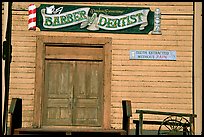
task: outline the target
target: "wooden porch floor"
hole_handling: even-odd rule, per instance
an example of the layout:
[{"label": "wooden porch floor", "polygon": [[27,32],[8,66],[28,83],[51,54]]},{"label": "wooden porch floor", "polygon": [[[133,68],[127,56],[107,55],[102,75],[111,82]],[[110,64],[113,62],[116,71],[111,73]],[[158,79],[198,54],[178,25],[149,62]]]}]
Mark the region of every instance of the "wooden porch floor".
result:
[{"label": "wooden porch floor", "polygon": [[51,129],[35,128],[19,128],[14,130],[14,135],[126,135],[126,131],[125,130],[115,129]]}]

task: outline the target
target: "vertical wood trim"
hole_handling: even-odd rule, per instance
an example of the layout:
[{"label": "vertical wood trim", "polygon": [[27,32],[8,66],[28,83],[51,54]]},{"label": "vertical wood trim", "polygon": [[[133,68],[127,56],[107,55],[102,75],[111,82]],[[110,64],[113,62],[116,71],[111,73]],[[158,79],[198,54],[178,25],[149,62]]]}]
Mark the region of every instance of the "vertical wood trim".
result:
[{"label": "vertical wood trim", "polygon": [[104,109],[103,108],[104,112],[104,117],[103,121],[104,125],[104,129],[109,129],[111,128],[110,124],[111,126],[111,67],[112,55],[111,57],[112,53],[111,54],[112,50],[112,46],[111,42],[112,42],[111,38],[106,38],[106,44],[104,46],[104,52],[105,50],[104,57],[104,67],[105,65],[104,72],[104,107],[103,105]]},{"label": "vertical wood trim", "polygon": [[43,41],[43,37],[39,36],[37,38],[36,56],[36,65],[35,82],[35,86],[34,103],[34,111],[33,126],[36,127],[40,128],[41,126],[41,118],[42,106],[42,102],[41,97],[42,99],[42,93],[44,85],[44,69],[44,65],[45,49]]},{"label": "vertical wood trim", "polygon": [[[47,116],[48,111],[47,113],[47,107],[44,107],[48,105],[48,95],[47,97],[48,92],[47,94],[48,90],[45,88],[48,88],[47,84],[48,86],[48,82],[46,82],[44,83],[44,87],[45,91],[44,89],[45,92],[43,92],[42,91],[41,96],[43,96],[44,102],[42,99],[42,105],[41,105],[43,110],[46,110],[46,113],[43,113],[41,122],[43,125],[44,121],[46,124],[48,119]],[[46,60],[44,66],[46,67],[44,67],[46,71],[45,70],[44,75],[44,76],[46,80],[49,75],[49,71],[47,70],[48,66],[48,62]],[[45,103],[47,104],[44,104]]]},{"label": "vertical wood trim", "polygon": [[[103,104],[100,109],[100,112],[99,110],[97,115],[101,117],[105,114],[103,114],[104,110],[104,103],[103,105],[104,97],[103,99],[104,92],[103,94],[104,88],[104,83],[103,82],[105,81],[99,81],[98,85],[99,85],[98,89],[96,90],[100,91],[99,94],[100,97],[98,101],[98,104]],[[98,75],[98,80],[101,79],[103,79],[104,75],[104,66],[103,62],[100,63],[96,66],[100,69],[97,70],[99,71],[98,73],[99,77]],[[100,118],[99,121],[100,119],[100,125],[104,124],[103,123],[103,119]]]},{"label": "vertical wood trim", "polygon": [[202,129],[202,92],[202,55],[202,3],[200,2],[195,2],[194,5],[194,10],[195,8],[194,15],[194,36],[194,73],[194,110],[196,115],[197,113],[197,117],[195,120],[195,134],[197,135],[201,135]]}]

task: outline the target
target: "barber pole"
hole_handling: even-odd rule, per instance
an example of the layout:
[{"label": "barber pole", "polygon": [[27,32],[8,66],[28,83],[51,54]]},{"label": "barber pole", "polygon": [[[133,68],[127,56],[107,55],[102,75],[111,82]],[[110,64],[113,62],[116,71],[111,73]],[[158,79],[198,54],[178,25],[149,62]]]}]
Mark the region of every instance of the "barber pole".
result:
[{"label": "barber pole", "polygon": [[36,30],[36,6],[34,4],[30,4],[28,8],[29,14],[28,26],[28,30]]}]

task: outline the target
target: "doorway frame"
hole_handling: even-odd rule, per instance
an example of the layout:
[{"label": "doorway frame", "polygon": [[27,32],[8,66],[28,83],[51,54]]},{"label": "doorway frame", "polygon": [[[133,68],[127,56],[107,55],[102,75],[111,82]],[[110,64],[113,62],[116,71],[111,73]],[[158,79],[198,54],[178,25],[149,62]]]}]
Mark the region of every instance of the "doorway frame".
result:
[{"label": "doorway frame", "polygon": [[69,46],[67,45],[87,46],[85,45],[94,46],[103,46],[103,51],[104,57],[103,55],[104,68],[103,81],[104,79],[103,86],[103,95],[102,99],[103,105],[102,103],[103,112],[102,117],[103,115],[102,122],[102,129],[110,129],[111,127],[111,122],[110,124],[111,118],[111,78],[112,46],[112,38],[106,37],[84,37],[64,36],[54,36],[38,35],[36,39],[36,61],[35,82],[34,102],[34,106],[33,127],[37,128],[41,128],[42,126],[42,108],[43,103],[42,103],[44,87],[44,79],[45,59],[45,49],[46,45],[53,44],[60,45],[64,45]]}]

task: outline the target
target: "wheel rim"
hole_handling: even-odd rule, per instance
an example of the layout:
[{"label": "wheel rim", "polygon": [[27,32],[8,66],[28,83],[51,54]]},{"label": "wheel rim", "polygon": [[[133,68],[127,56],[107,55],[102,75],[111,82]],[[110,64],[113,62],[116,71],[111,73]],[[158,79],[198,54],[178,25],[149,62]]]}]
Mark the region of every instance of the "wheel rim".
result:
[{"label": "wheel rim", "polygon": [[174,116],[170,116],[166,118],[165,118],[160,126],[158,131],[158,135],[188,135],[191,133],[188,131],[191,131],[191,127],[190,127],[191,125],[189,121],[186,118],[182,117]]}]

